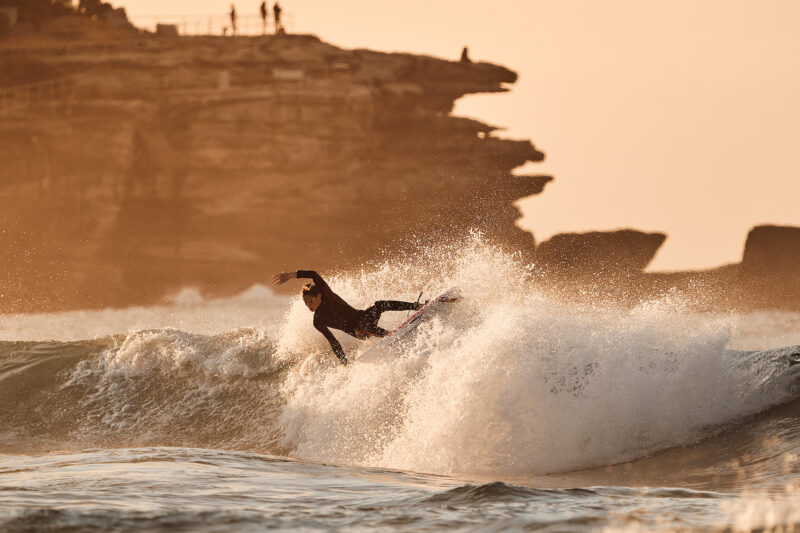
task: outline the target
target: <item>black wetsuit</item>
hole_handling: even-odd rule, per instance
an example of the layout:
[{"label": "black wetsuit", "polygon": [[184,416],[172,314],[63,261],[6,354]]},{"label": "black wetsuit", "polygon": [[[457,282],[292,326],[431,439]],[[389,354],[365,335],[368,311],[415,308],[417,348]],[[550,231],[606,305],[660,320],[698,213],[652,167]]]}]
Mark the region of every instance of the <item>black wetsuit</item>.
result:
[{"label": "black wetsuit", "polygon": [[310,278],[321,291],[322,295],[321,303],[315,312],[313,321],[314,327],[322,333],[329,342],[333,350],[342,363],[348,363],[345,354],[340,344],[329,328],[339,329],[355,337],[357,329],[362,329],[374,336],[385,337],[389,332],[378,326],[378,322],[382,313],[386,311],[417,310],[421,308],[423,304],[398,301],[378,301],[366,310],[357,310],[332,291],[326,282],[315,271],[297,270],[297,278]]}]

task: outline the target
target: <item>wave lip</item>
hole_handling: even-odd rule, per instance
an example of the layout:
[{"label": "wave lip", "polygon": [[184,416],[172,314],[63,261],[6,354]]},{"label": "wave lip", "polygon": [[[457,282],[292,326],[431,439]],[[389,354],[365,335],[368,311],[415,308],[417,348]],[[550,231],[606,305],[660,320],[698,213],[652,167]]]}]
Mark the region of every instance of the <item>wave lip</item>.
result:
[{"label": "wave lip", "polygon": [[[0,451],[41,451],[99,446],[170,446],[215,447],[287,455],[316,461],[435,473],[470,472],[510,475],[542,473],[543,467],[559,470],[558,460],[568,467],[603,465],[646,455],[659,449],[715,434],[724,426],[796,396],[800,365],[788,366],[800,346],[762,352],[714,352],[712,358],[715,381],[709,384],[693,373],[709,370],[692,362],[683,371],[684,359],[704,352],[657,354],[658,359],[640,359],[626,369],[617,364],[610,374],[609,362],[597,356],[591,362],[582,360],[588,353],[521,356],[515,351],[532,337],[521,336],[486,360],[476,359],[460,345],[460,336],[444,330],[441,322],[406,356],[382,364],[342,368],[318,363],[325,360],[280,348],[281,342],[253,329],[209,337],[172,330],[140,331],[121,337],[71,343],[0,343],[0,423]],[[634,405],[625,388],[645,392],[660,380],[667,380],[665,387],[673,395],[700,384],[710,388],[717,405],[725,404],[718,413],[705,403],[692,426],[677,426],[684,414]],[[474,490],[486,497],[507,488],[492,486]],[[676,429],[686,441],[664,439],[665,430]],[[453,344],[443,347],[427,343],[433,338],[449,338]],[[675,408],[662,391],[654,399]],[[453,462],[464,458],[481,457],[481,462]],[[684,401],[677,407],[688,410],[693,403]],[[800,443],[788,444],[786,450],[798,449]],[[783,457],[771,461],[780,469]],[[413,350],[434,350],[426,356]]]},{"label": "wave lip", "polygon": [[[140,330],[121,335],[71,343],[0,343],[0,451],[41,451],[95,447],[181,446],[242,450],[289,456],[310,462],[439,474],[489,475],[504,479],[609,466],[644,457],[666,449],[699,442],[757,413],[798,398],[799,365],[789,366],[799,348],[754,352],[730,352],[732,324],[727,318],[695,313],[675,294],[631,308],[568,305],[538,293],[533,284],[507,282],[529,279],[531,268],[496,248],[477,241],[457,249],[435,250],[402,263],[377,265],[354,276],[330,276],[329,283],[350,303],[364,309],[378,297],[409,301],[457,285],[465,297],[445,313],[423,324],[404,354],[375,364],[340,367],[300,299],[275,300],[277,320],[258,326],[210,334],[166,328]],[[207,305],[222,313],[255,301],[259,310],[265,295],[258,291],[230,301],[202,302],[193,297],[174,305],[200,313]],[[371,345],[341,336],[344,349],[354,356]],[[404,320],[404,313],[387,313],[381,324],[388,329]]]},{"label": "wave lip", "polygon": [[471,504],[476,503],[545,500],[551,500],[555,497],[562,497],[581,498],[599,495],[595,490],[583,488],[567,489],[540,489],[518,486],[498,481],[479,485],[467,484],[441,492],[423,499],[421,503]]}]

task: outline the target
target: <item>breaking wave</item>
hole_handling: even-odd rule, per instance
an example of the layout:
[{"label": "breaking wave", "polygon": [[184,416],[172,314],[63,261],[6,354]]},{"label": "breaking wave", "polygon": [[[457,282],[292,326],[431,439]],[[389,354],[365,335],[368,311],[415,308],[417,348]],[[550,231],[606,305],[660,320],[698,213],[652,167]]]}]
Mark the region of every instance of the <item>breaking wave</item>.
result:
[{"label": "breaking wave", "polygon": [[[730,352],[732,319],[693,313],[674,295],[630,309],[568,305],[543,296],[529,280],[531,267],[476,238],[465,247],[427,251],[402,264],[375,264],[356,274],[328,276],[331,287],[356,306],[366,307],[376,299],[414,299],[421,289],[428,298],[454,285],[466,295],[449,313],[426,323],[404,355],[378,364],[337,365],[324,338],[313,329],[309,315],[299,298],[283,299],[261,289],[249,292],[244,301],[177,301],[187,327],[146,329],[74,342],[7,341],[0,343],[0,451],[25,452],[95,447],[174,446],[251,450],[325,463],[371,466],[422,472],[518,475],[559,472],[613,464],[645,456],[667,448],[697,442],[755,414],[798,398],[798,374],[786,364],[789,351]],[[232,328],[239,307],[264,308],[263,323],[251,311],[248,328]],[[339,336],[349,354],[363,352],[370,344]],[[406,313],[385,314],[383,327],[401,323]],[[190,317],[213,311],[225,320],[200,322]],[[2,324],[21,333],[26,316]],[[84,323],[93,315],[64,315],[62,320]],[[126,311],[117,311],[112,321],[121,332]],[[146,310],[137,309],[135,324],[145,323]]]}]

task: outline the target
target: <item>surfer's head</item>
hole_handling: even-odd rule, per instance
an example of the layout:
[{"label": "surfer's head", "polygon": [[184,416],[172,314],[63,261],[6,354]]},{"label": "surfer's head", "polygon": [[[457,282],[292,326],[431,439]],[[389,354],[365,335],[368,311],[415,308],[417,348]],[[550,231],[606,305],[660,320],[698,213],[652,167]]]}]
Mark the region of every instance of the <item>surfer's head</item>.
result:
[{"label": "surfer's head", "polygon": [[312,312],[317,310],[317,308],[321,305],[322,295],[321,290],[314,283],[309,283],[304,285],[302,291],[302,297],[305,304]]}]

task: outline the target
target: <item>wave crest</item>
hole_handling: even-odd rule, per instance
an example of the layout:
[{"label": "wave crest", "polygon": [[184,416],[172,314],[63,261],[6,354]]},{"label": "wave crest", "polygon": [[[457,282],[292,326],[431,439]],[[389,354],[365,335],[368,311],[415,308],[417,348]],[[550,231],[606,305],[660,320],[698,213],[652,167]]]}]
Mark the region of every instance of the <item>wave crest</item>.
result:
[{"label": "wave crest", "polygon": [[[0,447],[5,450],[58,449],[85,446],[142,446],[159,445],[221,447],[290,455],[312,461],[439,473],[532,474],[573,470],[621,462],[703,439],[726,424],[797,397],[797,374],[788,372],[784,354],[760,355],[725,350],[732,337],[729,320],[694,313],[676,294],[630,309],[569,305],[541,295],[530,281],[532,267],[473,236],[471,241],[456,248],[429,250],[401,263],[379,263],[354,275],[330,276],[330,285],[358,308],[384,298],[414,300],[420,288],[429,296],[456,285],[466,297],[448,313],[423,325],[405,355],[380,363],[339,367],[299,299],[273,299],[275,323],[211,336],[169,329],[135,331],[127,335],[73,343],[0,343]],[[352,354],[369,346],[345,337],[342,345]],[[384,328],[403,321],[404,313],[386,314]]]}]

